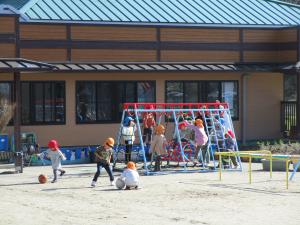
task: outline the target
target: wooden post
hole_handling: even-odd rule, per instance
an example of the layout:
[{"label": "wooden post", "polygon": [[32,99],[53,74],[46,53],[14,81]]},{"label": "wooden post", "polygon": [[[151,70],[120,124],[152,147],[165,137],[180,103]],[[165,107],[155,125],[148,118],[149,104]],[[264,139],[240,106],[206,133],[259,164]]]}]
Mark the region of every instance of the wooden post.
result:
[{"label": "wooden post", "polygon": [[[15,151],[16,153],[21,152],[21,138],[20,133],[21,133],[20,129],[21,121],[21,109],[20,105],[21,101],[21,95],[20,72],[14,72],[14,103],[15,107],[14,114],[14,137]],[[15,163],[16,170],[22,173],[23,171],[23,163],[22,156],[21,154],[17,154],[16,158]]]}]

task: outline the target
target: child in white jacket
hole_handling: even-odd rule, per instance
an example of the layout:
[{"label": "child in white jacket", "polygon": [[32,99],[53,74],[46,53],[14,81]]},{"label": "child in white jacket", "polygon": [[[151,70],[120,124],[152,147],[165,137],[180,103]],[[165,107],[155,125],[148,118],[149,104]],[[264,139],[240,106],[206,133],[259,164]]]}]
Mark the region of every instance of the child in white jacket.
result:
[{"label": "child in white jacket", "polygon": [[60,151],[58,143],[56,140],[50,140],[48,143],[48,147],[49,149],[39,155],[40,157],[46,155],[51,161],[54,177],[51,183],[53,183],[57,182],[57,171],[60,171],[60,176],[62,176],[65,174],[65,170],[62,169],[61,162],[62,160],[66,160],[66,159],[62,152]]},{"label": "child in white jacket", "polygon": [[[136,172],[136,167],[134,162],[130,161],[127,164],[127,168],[126,168],[118,179],[120,179],[124,181],[125,183],[125,189],[128,190],[133,189],[137,189],[139,185],[139,175],[137,171]],[[122,189],[121,187],[120,189]]]}]

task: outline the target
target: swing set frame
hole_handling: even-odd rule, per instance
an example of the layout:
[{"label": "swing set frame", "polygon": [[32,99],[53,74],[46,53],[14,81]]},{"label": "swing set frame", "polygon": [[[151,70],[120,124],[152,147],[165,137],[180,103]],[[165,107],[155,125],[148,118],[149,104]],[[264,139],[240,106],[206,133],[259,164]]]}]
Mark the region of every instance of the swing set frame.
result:
[{"label": "swing set frame", "polygon": [[[216,115],[220,115],[220,112],[226,111],[229,115],[230,119],[230,111],[227,103],[214,103],[123,103],[123,111],[119,130],[116,139],[117,140],[116,147],[114,151],[113,164],[114,169],[118,160],[118,154],[121,150],[120,145],[121,145],[122,131],[123,126],[125,117],[128,116],[134,117],[136,122],[137,130],[139,141],[139,152],[141,152],[144,164],[144,174],[149,175],[160,173],[183,172],[201,172],[218,171],[215,161],[214,157],[214,153],[216,150],[212,149],[211,141],[209,136],[209,140],[207,146],[207,154],[211,154],[213,165],[210,167],[198,169],[188,169],[187,164],[189,161],[184,150],[184,146],[181,139],[178,127],[179,122],[178,118],[184,114],[191,116],[194,121],[195,119],[195,114],[202,114],[205,119],[207,114],[216,113]],[[146,154],[141,127],[140,117],[144,113],[152,113],[159,117],[158,118],[157,124],[160,124],[162,116],[167,116],[168,121],[170,116],[172,117],[174,124],[176,138],[179,148],[181,156],[180,158],[185,163],[182,169],[171,170],[161,171],[156,172],[150,171],[147,159]],[[240,168],[234,170],[242,171],[242,166],[241,161],[239,157],[237,157]],[[206,132],[209,132],[206,119],[202,122],[206,124]],[[204,166],[204,162],[201,150],[200,151],[200,158]],[[231,119],[230,120],[230,124],[232,132],[234,133],[234,131]],[[235,139],[235,150],[238,151],[238,147]]]}]

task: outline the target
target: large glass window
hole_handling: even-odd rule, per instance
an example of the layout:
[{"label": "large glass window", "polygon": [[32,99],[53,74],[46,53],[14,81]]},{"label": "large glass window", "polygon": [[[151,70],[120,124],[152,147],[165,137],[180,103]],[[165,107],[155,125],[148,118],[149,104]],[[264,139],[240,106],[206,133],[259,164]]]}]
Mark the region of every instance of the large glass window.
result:
[{"label": "large glass window", "polygon": [[181,102],[185,103],[210,102],[214,102],[218,100],[229,103],[231,115],[234,120],[238,118],[238,81],[166,81],[166,102],[171,103],[176,103]]},{"label": "large glass window", "polygon": [[77,123],[92,123],[115,122],[120,122],[121,117],[123,109],[123,103],[128,102],[155,102],[155,81],[78,81],[76,85],[76,113]]},{"label": "large glass window", "polygon": [[65,123],[65,82],[57,82],[53,81],[49,82],[29,82],[25,81],[21,83],[21,89],[22,95],[21,100],[22,120],[22,124],[26,125],[43,124],[61,124]]}]

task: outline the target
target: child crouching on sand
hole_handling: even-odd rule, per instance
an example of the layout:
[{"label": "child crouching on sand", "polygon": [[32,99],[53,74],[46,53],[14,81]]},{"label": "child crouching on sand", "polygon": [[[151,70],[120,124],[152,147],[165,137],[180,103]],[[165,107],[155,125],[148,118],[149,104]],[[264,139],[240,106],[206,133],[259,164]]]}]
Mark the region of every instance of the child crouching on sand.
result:
[{"label": "child crouching on sand", "polygon": [[66,160],[66,159],[62,152],[60,151],[58,143],[56,140],[50,140],[48,143],[48,149],[44,152],[40,154],[38,154],[38,156],[47,155],[48,158],[50,158],[52,165],[52,166],[54,177],[51,183],[53,183],[57,182],[57,171],[60,171],[60,176],[62,176],[65,174],[65,170],[62,169],[61,164],[61,160]]},{"label": "child crouching on sand", "polygon": [[114,139],[110,137],[108,138],[107,138],[102,146],[97,147],[96,151],[95,152],[95,161],[97,164],[97,170],[92,181],[91,186],[95,188],[96,184],[98,178],[100,174],[101,167],[104,167],[108,174],[110,179],[111,185],[114,186],[114,178],[110,164],[110,161],[113,153]]},{"label": "child crouching on sand", "polygon": [[[136,169],[135,163],[131,161],[130,160],[127,164],[127,167],[123,172],[116,182],[117,188],[122,189],[124,188],[123,185],[125,184],[125,189],[127,190],[134,189],[138,189],[139,183],[139,175]],[[120,183],[120,186],[118,186],[118,183]]]}]

